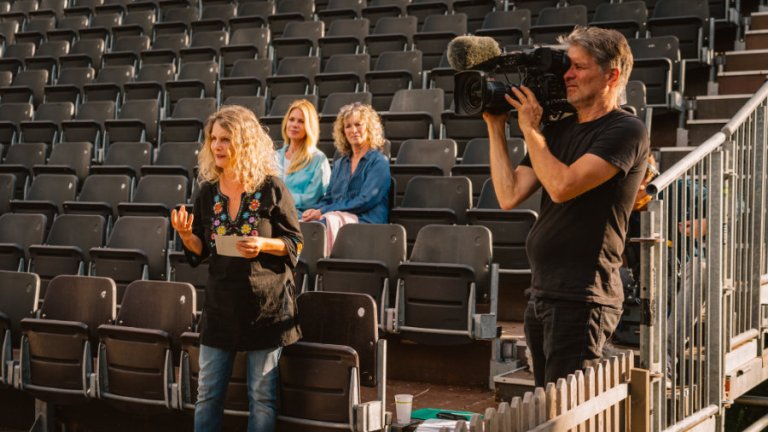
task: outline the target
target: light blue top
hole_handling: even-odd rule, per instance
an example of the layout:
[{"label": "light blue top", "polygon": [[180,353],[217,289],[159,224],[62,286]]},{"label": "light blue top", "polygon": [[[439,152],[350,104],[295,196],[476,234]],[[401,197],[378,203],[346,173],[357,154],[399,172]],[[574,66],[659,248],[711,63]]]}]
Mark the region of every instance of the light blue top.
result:
[{"label": "light blue top", "polygon": [[277,150],[280,175],[284,180],[293,197],[297,209],[300,215],[305,210],[315,208],[319,205],[319,202],[325,193],[330,180],[331,172],[329,163],[325,154],[315,148],[310,150],[311,158],[308,164],[302,169],[286,175],[290,160],[286,159],[285,154],[289,145],[285,144],[281,149]]}]

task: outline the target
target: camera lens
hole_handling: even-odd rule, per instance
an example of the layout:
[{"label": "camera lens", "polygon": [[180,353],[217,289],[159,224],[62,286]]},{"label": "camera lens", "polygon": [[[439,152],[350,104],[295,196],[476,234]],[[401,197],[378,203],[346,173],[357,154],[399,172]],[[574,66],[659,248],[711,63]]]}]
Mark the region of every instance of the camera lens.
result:
[{"label": "camera lens", "polygon": [[476,71],[464,71],[459,73],[455,77],[455,85],[454,102],[457,113],[464,115],[477,115],[481,113],[483,109],[483,93],[485,89],[484,73]]}]

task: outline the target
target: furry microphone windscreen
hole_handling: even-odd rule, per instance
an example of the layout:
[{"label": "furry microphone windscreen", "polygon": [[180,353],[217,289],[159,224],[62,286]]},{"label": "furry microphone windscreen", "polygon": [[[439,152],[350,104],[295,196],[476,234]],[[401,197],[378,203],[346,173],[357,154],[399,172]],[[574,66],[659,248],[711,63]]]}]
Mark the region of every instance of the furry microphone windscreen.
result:
[{"label": "furry microphone windscreen", "polygon": [[462,71],[474,68],[476,65],[492,59],[501,55],[501,50],[496,40],[490,37],[474,36],[460,36],[455,38],[448,44],[447,51],[448,61],[452,68],[458,71]]}]

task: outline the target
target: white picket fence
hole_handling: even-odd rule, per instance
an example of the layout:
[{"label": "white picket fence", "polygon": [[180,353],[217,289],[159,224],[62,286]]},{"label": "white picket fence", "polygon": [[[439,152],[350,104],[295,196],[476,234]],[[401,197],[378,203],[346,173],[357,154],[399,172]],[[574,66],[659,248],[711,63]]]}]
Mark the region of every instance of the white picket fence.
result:
[{"label": "white picket fence", "polygon": [[[521,398],[516,396],[510,403],[504,402],[496,408],[488,408],[483,416],[474,416],[468,424],[461,421],[454,430],[458,432],[563,432],[567,431],[582,432],[619,432],[623,431],[644,432],[648,430],[649,404],[649,375],[647,371],[635,368],[632,352],[603,360],[597,366],[578,371],[543,388],[539,387],[532,392],[528,392]],[[445,427],[442,432],[449,432]]]}]

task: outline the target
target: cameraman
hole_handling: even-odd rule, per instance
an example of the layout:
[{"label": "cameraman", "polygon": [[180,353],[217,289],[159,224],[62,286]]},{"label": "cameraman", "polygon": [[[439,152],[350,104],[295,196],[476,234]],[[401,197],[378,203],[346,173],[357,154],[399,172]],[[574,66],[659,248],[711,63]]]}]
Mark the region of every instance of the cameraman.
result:
[{"label": "cameraman", "polygon": [[633,58],[626,39],[616,31],[590,27],[578,27],[569,35],[559,40],[567,46],[571,65],[564,76],[568,101],[576,110],[576,114],[550,124],[541,130],[542,108],[531,90],[525,87],[515,88],[505,98],[517,111],[519,125],[527,144],[528,154],[518,167],[513,169],[506,149],[505,126],[507,115],[483,114],[489,133],[492,179],[500,205],[505,209],[512,209],[543,185],[540,215],[527,238],[527,251],[532,270],[531,296],[525,312],[525,335],[532,357],[536,385],[541,386],[596,363],[601,359],[604,344],[616,328],[622,312],[623,292],[619,271],[628,221],[639,185],[645,173],[649,147],[646,128],[639,118],[622,110],[619,103],[632,68]]}]

